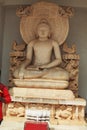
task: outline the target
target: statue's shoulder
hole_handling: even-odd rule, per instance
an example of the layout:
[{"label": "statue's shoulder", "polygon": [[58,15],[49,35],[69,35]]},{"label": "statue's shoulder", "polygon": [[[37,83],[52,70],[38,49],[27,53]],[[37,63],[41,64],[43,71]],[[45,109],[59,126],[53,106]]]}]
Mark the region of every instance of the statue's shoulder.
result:
[{"label": "statue's shoulder", "polygon": [[52,45],[54,46],[58,46],[59,45],[57,41],[56,40],[52,40]]},{"label": "statue's shoulder", "polygon": [[36,39],[31,41],[30,42],[28,45],[29,46],[34,46],[35,42],[36,44]]}]

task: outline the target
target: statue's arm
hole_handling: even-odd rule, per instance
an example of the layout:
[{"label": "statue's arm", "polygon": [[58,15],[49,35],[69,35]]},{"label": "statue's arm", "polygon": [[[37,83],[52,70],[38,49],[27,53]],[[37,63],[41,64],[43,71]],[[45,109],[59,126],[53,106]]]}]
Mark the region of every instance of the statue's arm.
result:
[{"label": "statue's arm", "polygon": [[55,41],[53,41],[53,47],[55,56],[55,60],[54,61],[56,60],[57,61],[57,65],[59,65],[62,61],[61,52],[60,51],[59,44]]},{"label": "statue's arm", "polygon": [[[26,67],[31,63],[33,51],[33,43],[29,43],[27,47],[27,49],[26,60],[21,64],[17,70],[16,69],[14,76],[16,73],[16,76],[17,74],[20,79],[23,79]],[[19,72],[19,76],[18,74]]]},{"label": "statue's arm", "polygon": [[28,66],[31,62],[32,61],[33,49],[33,42],[32,42],[28,44],[27,47],[26,59],[21,66],[21,70],[22,70]]},{"label": "statue's arm", "polygon": [[62,61],[60,50],[58,43],[56,41],[53,41],[52,45],[53,43],[53,48],[55,56],[54,60],[51,62],[45,65],[41,66],[41,68],[50,68],[58,66]]}]

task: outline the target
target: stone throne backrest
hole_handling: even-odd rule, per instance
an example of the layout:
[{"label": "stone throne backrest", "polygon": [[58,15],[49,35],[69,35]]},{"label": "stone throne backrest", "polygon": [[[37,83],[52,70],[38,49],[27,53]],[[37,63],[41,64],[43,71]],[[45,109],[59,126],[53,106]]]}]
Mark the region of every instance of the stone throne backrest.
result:
[{"label": "stone throne backrest", "polygon": [[70,18],[73,14],[73,12],[72,8],[68,7],[64,7],[56,5],[56,4],[44,2],[38,2],[38,3],[31,5],[33,6],[22,7],[18,9],[17,10],[17,15],[21,18],[20,23],[20,32],[25,43],[25,44],[16,45],[18,44],[16,43],[18,42],[14,41],[13,46],[13,50],[10,54],[11,60],[10,73],[10,77],[9,79],[11,88],[13,85],[14,87],[13,82],[13,75],[14,69],[20,65],[25,59],[26,51],[26,45],[37,36],[35,36],[35,31],[38,23],[39,23],[41,19],[46,19],[50,25],[53,33],[52,34],[52,39],[56,40],[61,47],[63,61],[64,62],[60,65],[68,71],[70,72],[70,80],[69,89],[71,89],[77,97],[78,95],[78,71],[79,61],[79,57],[76,53],[76,49],[75,45],[71,45],[73,46],[70,48],[65,43],[65,41],[68,35],[69,31],[69,16]]}]

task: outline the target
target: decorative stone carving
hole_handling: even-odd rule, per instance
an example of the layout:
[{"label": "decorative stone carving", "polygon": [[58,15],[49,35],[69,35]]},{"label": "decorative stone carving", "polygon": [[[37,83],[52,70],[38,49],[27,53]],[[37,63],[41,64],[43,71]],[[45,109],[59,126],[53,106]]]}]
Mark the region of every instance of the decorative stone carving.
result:
[{"label": "decorative stone carving", "polygon": [[7,108],[6,115],[6,116],[10,117],[11,116],[24,117],[25,113],[25,108],[23,104],[19,103],[10,103]]},{"label": "decorative stone carving", "polygon": [[63,61],[64,61],[62,65],[65,69],[66,67],[66,70],[70,73],[69,88],[69,89],[73,91],[76,97],[78,97],[78,83],[79,69],[79,62],[80,58],[78,54],[76,54],[76,47],[74,43],[71,47],[68,47],[66,43],[64,43],[63,46],[62,50],[63,48]]},{"label": "decorative stone carving", "polygon": [[[11,104],[13,109],[11,109],[8,105],[7,114],[9,116],[24,116],[25,114],[26,113],[26,118],[28,118],[28,114],[29,114],[29,119],[33,115],[32,112],[36,112],[32,110],[34,110],[39,111],[37,110],[43,110],[42,114],[45,110],[49,110],[50,113],[48,118],[47,118],[50,123],[58,125],[59,124],[76,124],[80,125],[85,124],[85,109],[86,103],[85,99],[79,98],[78,97],[78,81],[79,63],[79,59],[80,59],[78,54],[76,54],[76,47],[77,46],[73,45],[69,48],[65,41],[67,37],[69,30],[69,19],[73,14],[73,9],[69,7],[59,6],[53,3],[43,2],[38,2],[30,6],[24,6],[18,9],[17,10],[17,15],[21,18],[20,23],[20,32],[25,43],[23,44],[17,44],[16,40],[15,42],[14,40],[12,47],[12,51],[10,54],[10,64],[11,62],[10,71],[10,76],[9,80],[10,82],[10,86],[13,87],[12,92],[12,98],[13,104]],[[27,56],[32,55],[31,51],[33,51],[29,48],[33,48],[33,50],[37,50],[40,48],[40,53],[39,51],[35,51],[35,55],[34,56],[39,54],[38,59],[43,58],[40,60],[35,60],[38,61],[33,65],[37,65],[37,70],[36,70],[35,74],[37,74],[37,72],[41,71],[41,75],[37,77],[33,77],[33,79],[23,75],[23,71],[30,73],[29,68],[27,62],[26,61],[26,65],[24,64],[26,60],[26,52],[27,46],[29,50]],[[38,64],[36,63],[40,63],[39,65],[45,66],[45,62],[47,64],[48,60],[53,60],[55,59],[55,56],[58,63],[58,59],[60,63],[56,64],[52,63],[51,65],[53,65],[48,74],[47,71],[48,68],[45,68],[45,75],[44,73],[42,76],[42,71],[45,67],[38,66]],[[60,72],[62,71],[70,75],[66,76],[65,76],[64,80],[61,80],[62,75],[61,77],[60,75],[60,79],[57,79],[57,67],[59,67]],[[41,33],[43,32],[39,30],[38,35],[37,35],[36,31],[37,29],[38,24],[41,28],[39,29],[46,29],[44,34],[47,35],[45,36]],[[24,106],[15,107],[15,102],[20,103],[24,103]],[[51,54],[51,49],[54,49],[55,55],[52,56],[52,59],[50,58],[49,53]],[[21,77],[19,76],[19,72],[21,68],[23,69],[21,72]],[[27,110],[31,111],[31,115],[25,111]],[[48,34],[49,34],[49,27],[51,27],[50,33],[50,37]],[[37,44],[36,48],[31,46],[33,46],[33,44]],[[56,70],[52,68],[56,66]],[[31,70],[36,68],[31,67]],[[19,110],[23,111],[20,114]],[[61,49],[61,55],[59,50],[59,49]],[[48,79],[49,75],[52,77]],[[43,45],[43,49],[41,50],[42,45]],[[43,26],[40,26],[42,22]],[[34,60],[32,60],[32,63],[34,63]],[[53,45],[57,47],[50,46],[52,45]],[[26,68],[28,69],[25,71],[25,67]],[[49,74],[50,72],[54,72],[53,73]],[[41,57],[42,53],[44,55]],[[41,111],[38,112],[39,115]],[[30,60],[30,57],[27,59]],[[46,57],[48,54],[48,58]],[[39,42],[36,41],[39,40]],[[43,42],[44,44],[41,43]],[[45,48],[47,47],[48,49]],[[37,57],[32,57],[35,58]],[[56,79],[53,78],[55,77]]]},{"label": "decorative stone carving", "polygon": [[[32,86],[31,82],[30,81],[32,80],[23,80],[21,81],[20,78],[25,79],[36,79],[41,78],[40,86],[38,83],[38,87],[42,87],[41,86],[43,87],[43,83],[42,83],[44,78],[45,79],[44,82],[46,82],[47,86],[48,88],[48,85],[50,88],[50,83],[49,79],[52,79],[51,82],[54,80],[55,80],[57,88],[66,88],[68,85],[69,75],[66,71],[59,67],[58,67],[62,61],[60,52],[59,45],[63,43],[63,41],[66,37],[68,33],[68,17],[63,17],[63,15],[59,15],[60,11],[60,7],[59,7],[54,4],[54,6],[53,7],[50,3],[46,5],[45,2],[42,2],[32,6],[33,10],[31,11],[31,15],[26,16],[22,16],[20,24],[20,31],[22,36],[24,40],[28,45],[27,46],[26,60],[17,68],[13,74],[13,75],[16,79],[15,78],[14,83],[18,86],[20,86],[20,80],[24,86]],[[33,86],[37,85],[37,80]],[[54,58],[52,61],[52,57],[54,53]],[[47,79],[48,79],[49,85],[48,84],[47,85]],[[48,11],[48,13],[44,10],[47,9]],[[35,60],[33,61],[32,62],[32,58]],[[54,11],[55,15],[53,15],[53,13]],[[48,17],[45,16],[49,15],[48,16]],[[54,10],[55,8],[55,12]],[[44,31],[44,35],[43,33]],[[28,66],[29,64],[29,68]],[[60,82],[61,80],[61,84]]]}]

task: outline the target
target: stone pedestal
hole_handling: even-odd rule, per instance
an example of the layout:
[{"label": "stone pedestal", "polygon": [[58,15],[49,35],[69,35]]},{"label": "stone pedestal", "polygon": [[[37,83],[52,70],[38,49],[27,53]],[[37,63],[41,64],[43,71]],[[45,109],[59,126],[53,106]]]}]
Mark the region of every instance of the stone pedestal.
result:
[{"label": "stone pedestal", "polygon": [[[57,125],[61,124],[59,125],[84,125],[86,124],[85,119],[85,112],[86,100],[81,98],[75,98],[71,90],[63,90],[43,89],[37,88],[39,89],[31,88],[21,88],[14,87],[12,90],[12,95],[13,107],[12,109],[14,114],[12,115],[19,116],[23,115],[23,106],[24,106],[25,111],[24,116],[25,116],[26,120],[32,119],[33,120],[37,120],[37,116],[39,115],[38,119],[44,119],[44,122],[46,118],[51,124]],[[35,115],[31,113],[31,115],[28,115],[26,114],[30,112],[25,112],[28,111],[28,110],[32,112],[36,111],[35,112],[36,115]],[[8,105],[7,114],[9,116],[11,116],[10,112],[10,108]],[[47,110],[50,114],[49,115],[49,117],[47,117],[46,112]],[[20,111],[21,109],[21,114],[17,114],[17,112]],[[24,104],[21,106],[18,104]],[[45,112],[45,118],[44,116],[43,112],[44,114]],[[36,113],[37,111],[40,113]],[[16,110],[18,109],[18,111]]]}]

